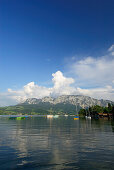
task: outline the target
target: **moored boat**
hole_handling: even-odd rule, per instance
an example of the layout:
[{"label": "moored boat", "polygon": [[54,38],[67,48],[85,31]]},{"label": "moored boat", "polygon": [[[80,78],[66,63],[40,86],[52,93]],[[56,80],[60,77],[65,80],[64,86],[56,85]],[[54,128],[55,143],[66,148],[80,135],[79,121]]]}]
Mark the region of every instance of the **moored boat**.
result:
[{"label": "moored boat", "polygon": [[66,114],[63,116],[67,117],[69,115]]},{"label": "moored boat", "polygon": [[47,118],[53,118],[53,115],[47,115]]},{"label": "moored boat", "polygon": [[80,119],[79,118],[79,116],[77,114],[74,118],[74,120]]},{"label": "moored boat", "polygon": [[53,118],[58,118],[60,116],[58,115],[54,115]]},{"label": "moored boat", "polygon": [[25,119],[25,117],[17,117],[16,120],[20,120]]},{"label": "moored boat", "polygon": [[[74,120],[80,119],[79,118],[79,114],[77,113],[74,118]],[[76,106],[76,113],[77,111],[77,104]]]},{"label": "moored boat", "polygon": [[91,119],[91,117],[89,109],[88,108],[88,112],[89,114],[87,116],[87,112],[85,118],[87,119]]},{"label": "moored boat", "polygon": [[91,116],[87,116],[86,119],[91,119]]}]

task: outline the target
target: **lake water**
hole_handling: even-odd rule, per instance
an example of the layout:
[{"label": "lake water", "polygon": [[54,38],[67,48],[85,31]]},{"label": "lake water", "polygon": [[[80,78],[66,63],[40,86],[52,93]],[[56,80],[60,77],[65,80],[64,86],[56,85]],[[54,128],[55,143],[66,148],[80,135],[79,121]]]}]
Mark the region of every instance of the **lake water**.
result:
[{"label": "lake water", "polygon": [[114,169],[114,122],[106,120],[87,120],[83,119],[77,120],[73,120],[73,117],[61,117],[54,119],[47,119],[46,117],[36,116],[37,117],[27,118],[23,120],[10,120],[6,117],[0,117],[0,170],[8,169],[20,169],[31,170],[35,169],[42,170],[61,170],[65,169],[69,170],[78,169],[84,169],[97,170],[95,169],[104,170],[110,170]]}]

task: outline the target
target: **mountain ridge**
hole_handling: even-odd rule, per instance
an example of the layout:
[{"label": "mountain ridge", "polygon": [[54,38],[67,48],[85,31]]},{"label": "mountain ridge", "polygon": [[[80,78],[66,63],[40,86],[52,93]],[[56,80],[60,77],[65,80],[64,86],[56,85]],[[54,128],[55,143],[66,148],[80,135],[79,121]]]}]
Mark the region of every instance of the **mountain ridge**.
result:
[{"label": "mountain ridge", "polygon": [[47,103],[53,104],[51,105],[61,104],[59,103],[68,104],[77,105],[83,108],[90,107],[94,105],[97,105],[105,107],[108,106],[108,103],[113,104],[114,104],[114,102],[109,100],[99,99],[101,100],[93,98],[88,96],[78,95],[63,95],[55,98],[53,97],[45,97],[41,99],[33,98],[29,98],[22,103],[19,103],[23,105],[32,104]]}]

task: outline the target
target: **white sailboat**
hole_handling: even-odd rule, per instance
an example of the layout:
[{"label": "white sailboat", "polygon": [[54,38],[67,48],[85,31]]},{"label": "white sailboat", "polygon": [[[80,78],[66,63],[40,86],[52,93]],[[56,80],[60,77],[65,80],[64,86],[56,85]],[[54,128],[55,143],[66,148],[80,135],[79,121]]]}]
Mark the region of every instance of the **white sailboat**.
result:
[{"label": "white sailboat", "polygon": [[87,119],[91,119],[91,116],[88,108],[89,115],[86,115],[85,118]]},{"label": "white sailboat", "polygon": [[79,115],[77,111],[77,104],[76,106],[76,117],[75,115],[74,120],[79,119]]}]

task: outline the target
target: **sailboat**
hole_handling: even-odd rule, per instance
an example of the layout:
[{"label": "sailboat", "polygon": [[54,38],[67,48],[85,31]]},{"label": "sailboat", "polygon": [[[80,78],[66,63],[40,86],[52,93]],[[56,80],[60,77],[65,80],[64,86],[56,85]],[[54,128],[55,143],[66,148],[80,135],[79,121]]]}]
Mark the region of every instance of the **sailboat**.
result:
[{"label": "sailboat", "polygon": [[87,120],[88,119],[91,119],[91,116],[88,108],[89,115],[88,116],[86,115]]},{"label": "sailboat", "polygon": [[85,118],[89,117],[87,115],[87,113],[86,108],[85,110],[86,113]]},{"label": "sailboat", "polygon": [[77,113],[75,117],[74,116],[74,120],[80,119],[79,118],[79,116],[77,112],[77,104],[76,107],[76,113]]}]

